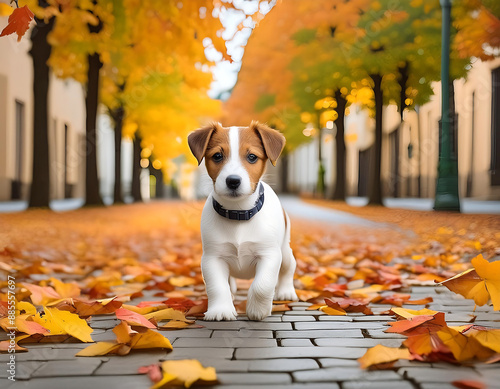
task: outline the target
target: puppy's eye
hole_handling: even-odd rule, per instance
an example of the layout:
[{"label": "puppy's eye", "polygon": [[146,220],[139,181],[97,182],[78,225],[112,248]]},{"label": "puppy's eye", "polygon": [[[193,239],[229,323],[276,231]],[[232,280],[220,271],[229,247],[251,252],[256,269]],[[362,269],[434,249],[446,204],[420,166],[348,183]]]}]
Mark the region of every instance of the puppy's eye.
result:
[{"label": "puppy's eye", "polygon": [[257,162],[258,158],[255,154],[249,154],[247,157],[248,162],[252,163],[252,164],[256,162]]},{"label": "puppy's eye", "polygon": [[216,153],[212,156],[212,160],[217,163],[222,161],[223,160],[223,156],[222,153]]}]

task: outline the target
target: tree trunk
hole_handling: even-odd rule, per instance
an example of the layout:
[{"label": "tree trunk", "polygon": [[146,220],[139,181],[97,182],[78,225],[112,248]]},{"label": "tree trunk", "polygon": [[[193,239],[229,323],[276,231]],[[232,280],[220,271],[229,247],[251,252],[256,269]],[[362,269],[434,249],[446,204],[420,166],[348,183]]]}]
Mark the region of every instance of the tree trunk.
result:
[{"label": "tree trunk", "polygon": [[87,144],[86,167],[86,181],[85,206],[105,205],[100,195],[97,165],[97,144],[96,127],[98,103],[99,83],[99,73],[102,66],[98,52],[88,56],[88,75],[86,95],[85,101],[86,105],[86,140]]},{"label": "tree trunk", "polygon": [[134,202],[141,202],[143,201],[141,193],[141,189],[140,176],[142,169],[140,164],[141,158],[141,139],[137,132],[133,141],[133,160],[132,183],[131,192]]},{"label": "tree trunk", "polygon": [[403,122],[403,118],[404,110],[405,110],[407,106],[406,101],[406,92],[407,84],[409,76],[408,71],[409,73],[409,66],[408,62],[405,62],[404,66],[398,68],[400,75],[399,84],[401,89],[400,92],[400,113],[401,123]]},{"label": "tree trunk", "polygon": [[[33,84],[34,107],[33,138],[33,165],[29,201],[29,207],[49,207],[50,191],[49,154],[48,129],[48,101],[49,79],[49,69],[47,62],[51,53],[51,47],[47,40],[47,36],[53,28],[55,18],[50,18],[46,24],[43,19],[34,18],[37,24],[31,34],[32,47],[29,54],[32,56],[34,73]],[[39,5],[43,7],[48,5],[45,1],[40,1]]]},{"label": "tree trunk", "polygon": [[122,182],[121,177],[122,173],[121,164],[121,154],[122,132],[124,112],[123,106],[120,106],[114,110],[110,112],[110,116],[111,116],[114,122],[114,138],[115,154],[114,158],[115,162],[114,171],[114,204],[124,203],[122,192]]},{"label": "tree trunk", "polygon": [[344,118],[345,120],[345,110],[347,102],[338,89],[335,93],[335,97],[337,104],[337,112],[338,116],[335,121],[336,127],[335,147],[336,155],[336,178],[335,189],[332,198],[334,200],[338,200],[345,201],[346,195],[346,156],[345,133]]},{"label": "tree trunk", "polygon": [[383,205],[382,196],[381,167],[382,145],[382,131],[383,99],[383,93],[381,88],[382,76],[378,74],[370,75],[374,83],[375,109],[375,126],[374,157],[371,165],[371,169],[369,195],[369,205]]}]

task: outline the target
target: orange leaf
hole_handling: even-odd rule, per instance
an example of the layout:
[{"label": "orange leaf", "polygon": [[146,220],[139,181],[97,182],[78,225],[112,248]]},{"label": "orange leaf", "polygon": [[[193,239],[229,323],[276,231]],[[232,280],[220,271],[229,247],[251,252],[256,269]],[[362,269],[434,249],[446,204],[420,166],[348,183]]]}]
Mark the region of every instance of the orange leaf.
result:
[{"label": "orange leaf", "polygon": [[8,20],[8,25],[4,28],[0,34],[0,37],[16,33],[18,37],[17,41],[19,42],[29,28],[30,23],[33,19],[34,15],[26,5],[19,8],[14,9]]},{"label": "orange leaf", "polygon": [[117,309],[121,307],[123,303],[120,301],[116,301],[115,298],[90,302],[79,300],[74,300],[74,305],[76,309],[78,314],[82,317],[86,317],[96,315],[114,313]]},{"label": "orange leaf", "polygon": [[37,285],[26,283],[21,283],[21,287],[22,286],[27,289],[32,293],[30,297],[34,305],[45,305],[50,302],[61,299],[61,296],[51,287],[42,287]]},{"label": "orange leaf", "polygon": [[458,380],[452,382],[452,385],[458,388],[463,389],[483,389],[487,386],[483,383],[478,381],[468,380]]}]

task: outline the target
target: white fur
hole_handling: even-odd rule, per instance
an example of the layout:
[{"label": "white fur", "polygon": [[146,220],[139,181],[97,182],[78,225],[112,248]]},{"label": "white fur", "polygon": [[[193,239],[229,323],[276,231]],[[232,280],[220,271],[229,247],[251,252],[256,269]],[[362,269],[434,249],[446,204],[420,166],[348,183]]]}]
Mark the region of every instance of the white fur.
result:
[{"label": "white fur", "polygon": [[[261,210],[248,221],[231,220],[218,215],[213,208],[212,198],[215,198],[225,209],[249,209],[253,207],[258,197],[258,186],[255,192],[251,192],[249,175],[242,164],[239,156],[238,129],[234,126],[230,131],[230,159],[222,169],[214,185],[214,190],[208,198],[202,213],[201,226],[203,253],[201,265],[208,296],[208,309],[205,315],[205,320],[236,320],[236,314],[231,293],[235,293],[235,283],[231,278],[254,279],[248,293],[247,316],[252,320],[261,320],[271,314],[272,300],[298,300],[292,283],[296,264],[290,245],[290,224],[287,216],[287,227],[285,227],[284,215],[279,199],[270,186],[264,183],[264,204]],[[242,177],[240,197],[227,197],[225,178],[232,173]]]}]

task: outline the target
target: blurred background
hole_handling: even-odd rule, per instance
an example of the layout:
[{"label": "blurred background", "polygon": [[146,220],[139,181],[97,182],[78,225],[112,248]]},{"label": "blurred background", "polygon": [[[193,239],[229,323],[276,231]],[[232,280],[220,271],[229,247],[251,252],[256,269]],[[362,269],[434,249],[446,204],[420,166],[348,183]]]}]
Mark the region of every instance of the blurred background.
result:
[{"label": "blurred background", "polygon": [[[28,6],[36,18],[20,42],[16,34],[0,37],[0,200],[11,210],[47,206],[55,201],[63,208],[173,197],[191,200],[208,195],[212,184],[190,154],[186,139],[188,133],[214,119],[226,126],[247,126],[253,119],[265,122],[284,133],[288,144],[276,168],[270,166],[266,179],[278,191],[360,203],[382,204],[385,198],[433,199],[437,192],[439,158],[451,161],[451,168],[439,170],[445,178],[456,176],[455,188],[461,198],[500,201],[500,3],[496,0],[454,0],[441,2],[451,10],[451,28],[443,28],[443,8],[438,0],[232,0],[34,0],[14,2],[0,0],[0,30],[6,26],[14,8]],[[440,131],[442,106],[442,36],[450,40],[449,65],[447,132]]]}]

